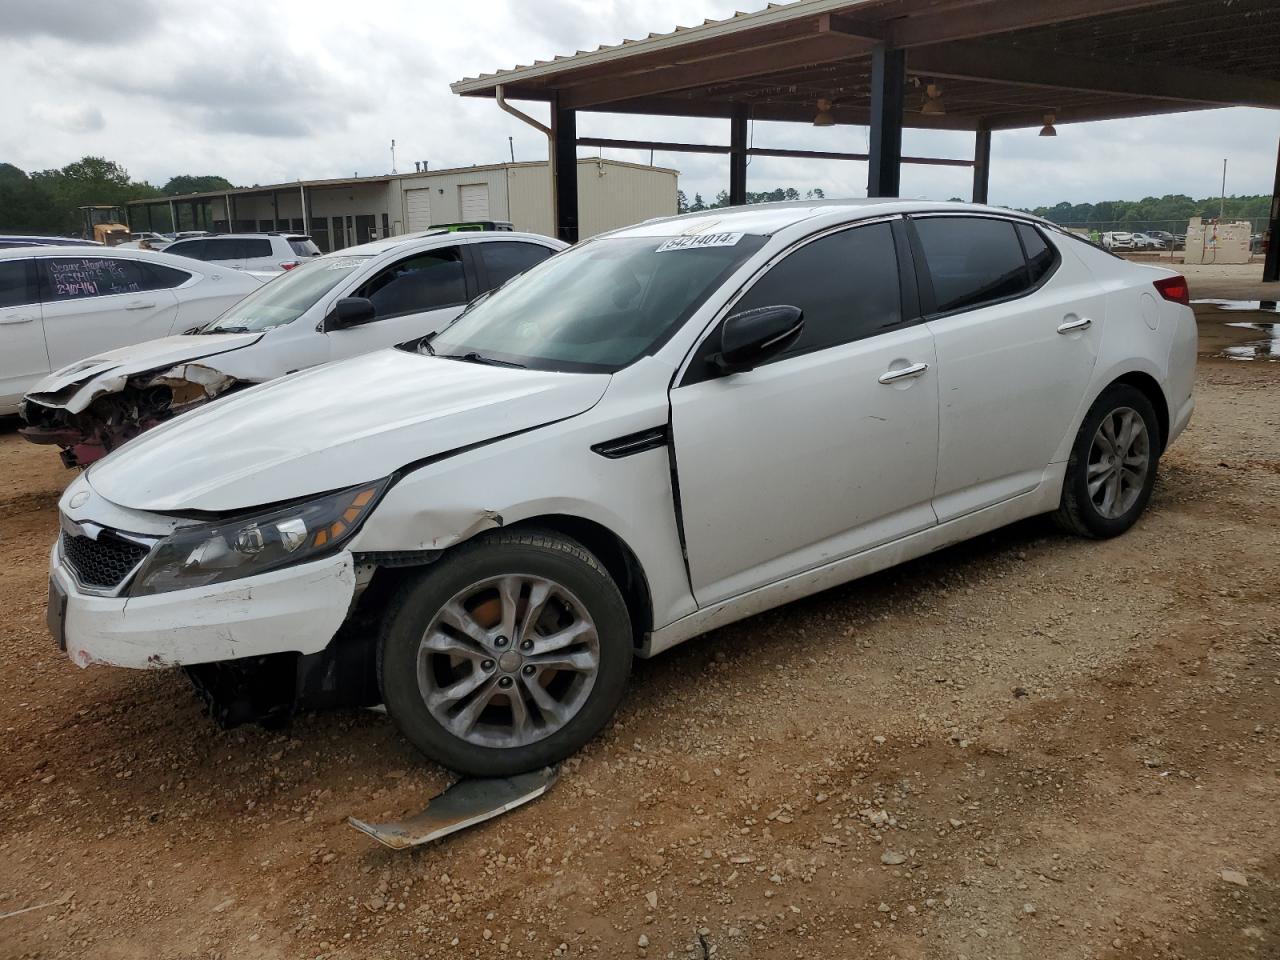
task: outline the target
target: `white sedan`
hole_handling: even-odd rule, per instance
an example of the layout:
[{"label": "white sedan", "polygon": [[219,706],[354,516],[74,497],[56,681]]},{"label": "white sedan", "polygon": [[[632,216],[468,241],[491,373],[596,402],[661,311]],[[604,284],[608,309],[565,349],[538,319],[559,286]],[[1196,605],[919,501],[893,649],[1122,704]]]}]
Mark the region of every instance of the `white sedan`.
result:
[{"label": "white sedan", "polygon": [[27,423],[21,433],[32,442],[59,445],[66,466],[85,466],[152,426],[225,393],[323,363],[349,357],[439,331],[461,313],[466,303],[565,247],[563,242],[536,234],[479,232],[460,235],[439,230],[390,238],[317,257],[276,276],[232,270],[174,255],[169,258],[195,269],[254,277],[253,284],[270,281],[210,324],[186,324],[188,333],[99,354],[53,373],[31,388],[19,410]]},{"label": "white sedan", "polygon": [[16,413],[23,394],[53,370],[57,370],[96,353],[166,335],[190,327],[204,325],[263,284],[261,278],[156,252],[108,247],[39,246],[0,250],[0,415]]},{"label": "white sedan", "polygon": [[1126,263],[1040,220],[984,206],[888,200],[765,205],[652,221],[588,240],[526,273],[417,348],[380,351],[249,390],[159,427],[91,468],[68,488],[60,504],[63,532],[51,555],[50,626],[75,663],[186,668],[227,721],[314,704],[384,704],[404,734],[427,754],[466,774],[506,775],[562,760],[606,724],[623,695],[633,656],[649,657],[700,633],[1035,514],[1052,513],[1068,531],[1100,539],[1128,531],[1148,504],[1161,455],[1192,416],[1196,331],[1185,279],[1168,270]]}]

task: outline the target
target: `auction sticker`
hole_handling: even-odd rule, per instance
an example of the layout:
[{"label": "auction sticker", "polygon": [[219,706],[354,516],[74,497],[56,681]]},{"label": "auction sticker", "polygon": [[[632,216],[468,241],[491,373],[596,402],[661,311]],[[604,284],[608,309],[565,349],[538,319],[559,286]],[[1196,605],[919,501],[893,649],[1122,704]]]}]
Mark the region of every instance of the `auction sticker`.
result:
[{"label": "auction sticker", "polygon": [[710,247],[722,247],[733,246],[739,243],[744,234],[738,231],[737,233],[720,233],[690,236],[675,237],[667,240],[657,247],[655,252],[664,252],[674,250],[696,249]]}]

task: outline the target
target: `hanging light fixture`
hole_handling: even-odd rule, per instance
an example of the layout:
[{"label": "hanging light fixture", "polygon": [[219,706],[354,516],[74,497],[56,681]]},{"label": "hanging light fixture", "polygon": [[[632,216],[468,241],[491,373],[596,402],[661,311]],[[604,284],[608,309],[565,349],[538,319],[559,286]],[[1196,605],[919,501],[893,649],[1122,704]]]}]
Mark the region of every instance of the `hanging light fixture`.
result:
[{"label": "hanging light fixture", "polygon": [[1044,125],[1039,132],[1039,137],[1056,137],[1057,133],[1055,125],[1056,117],[1053,112],[1044,114]]},{"label": "hanging light fixture", "polygon": [[817,111],[812,124],[817,127],[823,127],[832,126],[836,123],[832,112],[833,102],[828,99],[817,99]]},{"label": "hanging light fixture", "polygon": [[929,82],[925,90],[921,111],[922,115],[942,116],[946,113],[941,86],[934,82]]}]

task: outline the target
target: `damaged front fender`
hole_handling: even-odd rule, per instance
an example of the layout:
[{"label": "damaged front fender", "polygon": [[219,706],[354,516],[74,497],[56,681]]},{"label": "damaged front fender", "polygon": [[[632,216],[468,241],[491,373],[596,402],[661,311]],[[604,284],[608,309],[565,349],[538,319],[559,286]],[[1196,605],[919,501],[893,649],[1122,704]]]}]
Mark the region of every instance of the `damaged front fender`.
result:
[{"label": "damaged front fender", "polygon": [[130,375],[99,376],[86,383],[73,384],[53,393],[31,393],[25,398],[20,412],[27,425],[19,431],[30,442],[60,446],[62,462],[68,467],[86,467],[134,437],[156,425],[243,385],[241,381],[206,365],[191,362]]}]

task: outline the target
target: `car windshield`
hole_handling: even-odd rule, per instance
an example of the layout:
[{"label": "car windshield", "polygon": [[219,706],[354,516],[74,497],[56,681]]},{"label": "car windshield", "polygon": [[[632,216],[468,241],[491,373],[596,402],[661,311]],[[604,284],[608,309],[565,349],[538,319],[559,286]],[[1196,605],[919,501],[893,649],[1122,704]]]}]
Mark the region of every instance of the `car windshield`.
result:
[{"label": "car windshield", "polygon": [[559,371],[614,372],[655,349],[691,315],[725,278],[765,243],[765,236],[728,233],[711,236],[668,238],[604,238],[583,243],[548,260],[516,278],[462,316],[429,342],[432,352],[442,356]]},{"label": "car windshield", "polygon": [[308,310],[335,287],[368,262],[369,256],[339,256],[320,258],[307,262],[268,282],[238,302],[218,318],[203,328],[201,333],[263,332],[292,322]]}]

